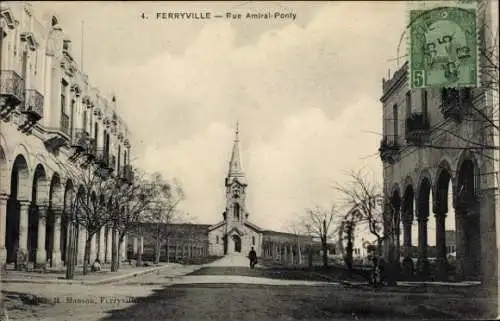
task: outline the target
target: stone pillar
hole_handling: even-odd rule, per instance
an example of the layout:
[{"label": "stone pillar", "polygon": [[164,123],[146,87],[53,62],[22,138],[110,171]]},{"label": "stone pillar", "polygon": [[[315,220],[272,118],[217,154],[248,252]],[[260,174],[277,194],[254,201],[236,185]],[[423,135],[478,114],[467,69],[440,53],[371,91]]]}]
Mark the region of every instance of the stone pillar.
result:
[{"label": "stone pillar", "polygon": [[418,225],[419,233],[418,237],[419,245],[419,257],[418,262],[419,268],[419,272],[422,277],[428,277],[428,271],[427,248],[427,225],[428,217],[423,215],[418,218]]},{"label": "stone pillar", "polygon": [[45,266],[47,259],[47,255],[45,247],[46,235],[46,227],[47,209],[47,205],[38,205],[38,226],[37,241],[36,258],[36,262],[37,266]]},{"label": "stone pillar", "polygon": [[19,238],[19,252],[23,253],[24,255],[28,255],[28,218],[29,213],[30,201],[19,201],[20,205],[20,209],[19,216],[20,214]]},{"label": "stone pillar", "polygon": [[78,237],[78,246],[77,244],[78,251],[77,264],[83,264],[84,260],[85,251],[86,233],[86,229],[82,226],[80,224],[79,228]]},{"label": "stone pillar", "polygon": [[112,230],[109,226],[107,235],[105,236],[106,242],[106,256],[105,261],[106,263],[110,263],[112,259]]},{"label": "stone pillar", "polygon": [[465,277],[464,270],[464,266],[466,243],[465,231],[466,227],[466,213],[463,209],[459,208],[455,208],[456,242],[456,274],[457,278],[461,279]]},{"label": "stone pillar", "polygon": [[403,240],[404,252],[405,250],[404,256],[406,257],[410,256],[412,249],[412,217],[408,217],[410,218],[404,218],[402,222],[403,224]]},{"label": "stone pillar", "polygon": [[445,223],[446,213],[435,213],[436,225],[436,238],[437,260],[437,267],[438,277],[442,280],[447,280],[447,270],[446,247],[446,232]]},{"label": "stone pillar", "polygon": [[293,266],[294,262],[294,257],[293,248],[294,247],[290,246],[290,264],[292,264]]},{"label": "stone pillar", "polygon": [[[103,226],[98,233],[99,237],[98,248],[97,256],[101,263],[104,263],[105,259],[105,245],[106,247],[105,240],[105,229]],[[96,236],[97,238],[97,233]]]},{"label": "stone pillar", "polygon": [[284,246],[284,260],[283,260],[286,266],[287,265],[288,265],[289,262],[288,257],[288,246],[286,243]]},{"label": "stone pillar", "polygon": [[134,257],[137,255],[138,247],[138,240],[137,236],[134,236],[133,239],[132,250]]},{"label": "stone pillar", "polygon": [[94,235],[92,238],[90,248],[90,264],[94,264],[93,263],[97,257],[96,236],[98,235]]},{"label": "stone pillar", "polygon": [[54,208],[52,211],[54,215],[54,226],[53,230],[54,232],[53,237],[52,260],[52,267],[60,267],[62,263],[61,250],[61,219],[63,211],[59,208]]},{"label": "stone pillar", "polygon": [[4,194],[1,194],[0,197],[0,267],[6,264],[7,252],[5,246],[6,223],[7,207],[8,195]]},{"label": "stone pillar", "polygon": [[[120,259],[121,261],[125,261],[127,256],[126,249],[126,236],[124,236],[123,240],[120,246]],[[119,236],[118,239],[119,241]]]}]

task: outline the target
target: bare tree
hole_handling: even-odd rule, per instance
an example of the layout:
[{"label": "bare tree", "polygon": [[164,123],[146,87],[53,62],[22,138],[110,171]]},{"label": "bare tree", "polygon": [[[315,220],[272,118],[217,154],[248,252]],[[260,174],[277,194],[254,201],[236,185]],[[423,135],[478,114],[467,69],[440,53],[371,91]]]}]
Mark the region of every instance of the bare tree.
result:
[{"label": "bare tree", "polygon": [[143,222],[150,207],[154,199],[154,185],[150,184],[144,179],[144,175],[136,169],[129,168],[126,177],[116,180],[114,190],[113,196],[115,203],[111,211],[111,220],[113,228],[117,237],[114,236],[112,241],[114,249],[112,257],[111,271],[117,271],[119,268],[119,250],[122,246],[124,241],[125,235],[129,232],[137,228],[138,224]]},{"label": "bare tree", "polygon": [[[389,247],[388,257],[390,262],[391,268],[395,268],[395,264],[398,263],[399,234],[400,216],[394,209],[388,196],[384,196],[382,187],[378,184],[370,181],[367,174],[362,171],[348,171],[348,175],[350,179],[347,184],[337,184],[336,189],[343,195],[346,206],[352,209],[347,221],[355,225],[363,225],[367,226],[370,233],[376,237],[377,247],[377,255],[382,257],[382,247],[385,240]],[[395,274],[390,272],[389,277]],[[394,282],[391,278],[390,283]]]},{"label": "bare tree", "polygon": [[181,212],[177,208],[180,202],[185,199],[185,195],[179,182],[175,179],[171,182],[164,179],[161,174],[155,173],[150,184],[152,185],[153,198],[148,209],[148,217],[149,221],[155,224],[155,232],[152,234],[155,241],[155,264],[159,264],[161,251],[163,243],[169,235],[169,225],[179,218]]},{"label": "bare tree", "polygon": [[329,210],[321,207],[317,206],[313,208],[306,209],[306,214],[302,221],[302,225],[310,232],[313,237],[319,238],[321,242],[322,252],[323,266],[328,268],[328,242],[333,236],[335,231],[333,230],[334,225],[333,223],[337,213],[336,209],[333,205]]},{"label": "bare tree", "polygon": [[[75,196],[67,197],[68,219],[68,225],[70,233],[69,254],[67,260],[70,263],[74,263],[76,250],[74,248],[76,244],[75,240],[77,228],[82,227],[86,230],[84,254],[83,271],[84,275],[88,273],[90,261],[91,242],[94,237],[110,220],[110,213],[107,201],[112,194],[115,184],[114,179],[110,178],[108,170],[100,167],[89,166],[82,169],[78,170],[67,167],[68,174],[77,184],[71,192]],[[73,264],[69,264],[70,269]]]}]

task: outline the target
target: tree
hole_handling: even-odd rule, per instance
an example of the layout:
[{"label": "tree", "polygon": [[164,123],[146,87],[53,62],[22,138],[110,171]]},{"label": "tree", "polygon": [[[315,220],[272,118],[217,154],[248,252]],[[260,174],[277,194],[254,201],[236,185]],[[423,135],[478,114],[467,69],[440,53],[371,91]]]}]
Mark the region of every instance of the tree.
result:
[{"label": "tree", "polygon": [[[377,251],[377,256],[382,257],[382,245],[386,239],[389,246],[389,261],[393,268],[398,262],[398,250],[399,236],[400,216],[394,209],[391,204],[389,198],[384,196],[381,185],[371,182],[363,171],[348,171],[348,175],[350,179],[347,184],[337,184],[336,188],[343,196],[346,207],[351,208],[354,214],[350,219],[354,225],[366,225],[371,234],[376,237]],[[389,273],[389,276],[394,276],[394,273]],[[388,282],[393,283],[392,279]]]},{"label": "tree", "polygon": [[[89,165],[82,169],[78,169],[70,167],[66,167],[69,177],[79,185],[70,192],[76,196],[74,197],[70,196],[66,198],[68,202],[67,207],[69,211],[68,216],[68,229],[70,233],[70,238],[68,252],[69,256],[66,260],[69,262],[68,268],[74,268],[76,248],[75,250],[77,233],[78,228],[83,227],[86,231],[84,257],[83,274],[87,275],[90,262],[90,258],[91,242],[94,237],[110,220],[110,213],[107,200],[112,194],[115,184],[114,179],[109,177],[109,171],[100,167],[96,167]],[[73,276],[69,275],[67,277],[71,278]]]},{"label": "tree", "polygon": [[[338,235],[339,239],[340,250],[347,268],[350,271],[352,271],[353,263],[353,246],[355,239],[355,231],[358,223],[360,219],[360,212],[355,208],[351,210],[341,218]],[[343,245],[345,241],[347,244]]]},{"label": "tree", "polygon": [[180,217],[181,212],[177,208],[180,202],[185,199],[185,195],[179,182],[175,179],[171,182],[164,179],[160,173],[154,173],[152,179],[151,183],[152,196],[153,198],[148,209],[148,220],[155,224],[155,232],[152,234],[155,241],[155,264],[158,264],[160,260],[161,249],[164,241],[168,238],[170,232],[169,225]]},{"label": "tree", "polygon": [[115,183],[113,196],[115,203],[111,210],[111,224],[114,230],[112,244],[112,257],[111,272],[119,270],[119,250],[122,246],[126,234],[137,228],[137,226],[145,220],[147,212],[152,205],[154,198],[154,186],[145,180],[143,174],[136,169],[129,168],[127,174],[124,178],[115,180]]},{"label": "tree", "polygon": [[332,224],[337,213],[335,208],[333,205],[329,210],[321,207],[317,206],[313,208],[306,209],[306,215],[303,219],[302,225],[310,232],[313,237],[319,238],[321,242],[322,252],[323,265],[325,268],[328,267],[328,241],[334,236],[333,224]]}]

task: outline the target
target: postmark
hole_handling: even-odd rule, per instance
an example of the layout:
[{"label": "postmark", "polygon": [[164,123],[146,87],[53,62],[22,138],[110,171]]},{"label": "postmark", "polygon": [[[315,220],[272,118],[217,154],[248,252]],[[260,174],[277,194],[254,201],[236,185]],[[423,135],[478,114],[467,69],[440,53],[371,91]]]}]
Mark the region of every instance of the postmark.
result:
[{"label": "postmark", "polygon": [[409,32],[410,88],[451,87],[476,87],[478,84],[477,23],[476,7],[450,6],[445,5],[434,8],[409,9]]}]

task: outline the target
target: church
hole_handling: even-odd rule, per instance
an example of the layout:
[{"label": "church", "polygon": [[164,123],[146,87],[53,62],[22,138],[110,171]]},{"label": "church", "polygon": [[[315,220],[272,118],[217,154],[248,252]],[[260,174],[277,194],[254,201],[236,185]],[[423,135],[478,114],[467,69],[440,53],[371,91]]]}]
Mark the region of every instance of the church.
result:
[{"label": "church", "polygon": [[231,156],[229,163],[229,169],[225,181],[225,185],[226,191],[225,195],[226,201],[225,210],[222,214],[222,220],[218,223],[208,228],[209,248],[209,254],[215,256],[222,256],[228,254],[238,254],[247,255],[253,246],[259,257],[261,255],[264,230],[249,221],[249,214],[246,204],[246,200],[248,184],[241,163],[239,145],[239,126],[237,125]]},{"label": "church", "polygon": [[[256,252],[258,257],[285,264],[301,264],[307,248],[314,244],[312,236],[281,232],[261,228],[249,220],[249,213],[246,203],[246,198],[248,191],[248,184],[241,163],[239,129],[237,125],[229,163],[229,168],[224,182],[225,186],[225,208],[222,214],[221,221],[214,225],[202,224],[175,224],[171,223],[163,227],[168,233],[166,243],[161,250],[161,260],[172,260],[176,261],[204,257],[221,257],[227,255],[240,255],[247,256],[252,247]],[[143,259],[153,259],[156,240],[152,236],[157,226],[151,223],[143,223],[139,233],[134,236],[127,246],[131,257],[135,257],[139,247],[143,250]]]}]

